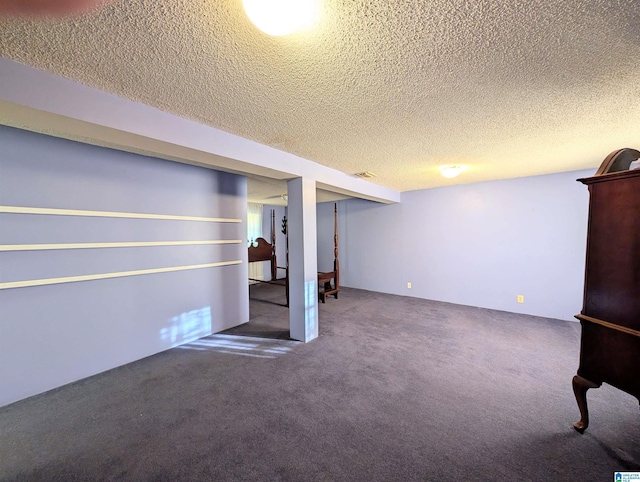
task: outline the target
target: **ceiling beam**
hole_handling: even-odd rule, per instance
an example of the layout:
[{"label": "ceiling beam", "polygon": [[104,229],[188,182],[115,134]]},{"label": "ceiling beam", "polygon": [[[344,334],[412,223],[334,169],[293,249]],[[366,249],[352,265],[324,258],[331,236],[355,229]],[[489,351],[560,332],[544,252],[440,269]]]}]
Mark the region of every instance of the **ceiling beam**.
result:
[{"label": "ceiling beam", "polygon": [[385,203],[400,202],[400,193],[317,163],[169,113],[83,85],[68,79],[0,57],[0,123],[92,144],[225,171],[286,180],[301,177],[315,180],[324,190]]}]

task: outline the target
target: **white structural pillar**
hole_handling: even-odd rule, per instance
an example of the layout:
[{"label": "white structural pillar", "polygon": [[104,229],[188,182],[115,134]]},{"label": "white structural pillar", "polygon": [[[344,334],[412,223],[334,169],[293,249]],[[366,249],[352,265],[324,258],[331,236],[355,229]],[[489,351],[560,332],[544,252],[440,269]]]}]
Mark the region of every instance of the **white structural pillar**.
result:
[{"label": "white structural pillar", "polygon": [[296,178],[288,181],[288,224],[289,262],[289,303],[290,337],[296,340],[308,342],[318,337],[318,304],[317,259],[316,184],[315,180],[304,178]]}]

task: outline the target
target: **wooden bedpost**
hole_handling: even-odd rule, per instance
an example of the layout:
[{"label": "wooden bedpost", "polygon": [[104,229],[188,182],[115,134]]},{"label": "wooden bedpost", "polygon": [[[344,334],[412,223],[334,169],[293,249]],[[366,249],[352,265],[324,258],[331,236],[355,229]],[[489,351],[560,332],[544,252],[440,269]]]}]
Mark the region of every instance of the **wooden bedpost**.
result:
[{"label": "wooden bedpost", "polygon": [[[326,297],[331,295],[338,299],[339,287],[339,270],[338,247],[338,232],[337,209],[337,203],[334,203],[334,268],[332,272],[324,272],[318,273],[318,285],[323,288],[319,292],[319,298],[322,303],[326,303]],[[333,286],[330,284],[333,279]]]},{"label": "wooden bedpost", "polygon": [[339,268],[338,245],[338,228],[337,207],[337,203],[334,203],[334,268],[335,276],[334,281],[336,293],[335,294],[335,298],[338,299],[339,283]]},{"label": "wooden bedpost", "polygon": [[271,260],[271,278],[274,282],[277,278],[277,271],[276,248],[276,243],[275,220],[275,209],[271,209],[271,247],[272,251]]}]

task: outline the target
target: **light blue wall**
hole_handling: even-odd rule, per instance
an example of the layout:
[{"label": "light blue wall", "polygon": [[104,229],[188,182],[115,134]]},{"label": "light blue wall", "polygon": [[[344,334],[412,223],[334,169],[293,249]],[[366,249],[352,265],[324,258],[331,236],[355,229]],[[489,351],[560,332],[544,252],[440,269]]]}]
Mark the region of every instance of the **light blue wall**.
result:
[{"label": "light blue wall", "polygon": [[[341,201],[341,226],[341,285],[357,288],[568,320],[581,310],[588,208],[588,190],[575,179],[594,175],[592,170],[423,190],[403,193],[401,204],[384,205],[358,200]],[[517,294],[525,295],[525,304],[516,303]],[[412,282],[412,289],[407,289],[407,282]]]},{"label": "light blue wall", "polygon": [[0,252],[0,283],[17,281],[211,263],[241,259],[243,264],[100,280],[0,290],[0,406],[150,355],[169,348],[248,321],[248,307],[246,231],[246,178],[238,176],[78,143],[0,126],[0,205],[208,217],[240,218],[242,223],[229,223],[0,213],[0,245],[13,244],[240,239],[240,244],[194,246],[113,248]]},{"label": "light blue wall", "polygon": [[403,251],[405,244],[402,240],[402,218],[403,204],[386,205],[362,200],[339,201],[339,253],[341,286],[345,286],[394,294],[405,294],[402,289],[404,281]]}]

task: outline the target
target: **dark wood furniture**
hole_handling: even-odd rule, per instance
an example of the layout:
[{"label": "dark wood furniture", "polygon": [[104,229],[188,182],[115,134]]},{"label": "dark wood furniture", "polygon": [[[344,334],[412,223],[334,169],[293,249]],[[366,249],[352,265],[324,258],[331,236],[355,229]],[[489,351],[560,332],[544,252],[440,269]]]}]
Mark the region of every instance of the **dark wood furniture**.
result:
[{"label": "dark wood furniture", "polygon": [[334,203],[334,260],[333,271],[327,272],[318,272],[318,282],[319,288],[318,292],[319,296],[319,300],[323,303],[325,303],[328,296],[333,296],[338,300],[339,286],[339,270],[338,247],[338,233],[337,210],[337,203]]},{"label": "dark wood furniture", "polygon": [[[264,238],[260,237],[250,244],[248,251],[248,262],[255,262],[270,261],[271,279],[270,281],[259,280],[250,278],[251,281],[262,283],[277,283],[277,272],[278,268],[283,268],[277,266],[276,249],[275,213],[275,210],[271,210],[271,243],[267,242]],[[289,307],[289,301],[288,268],[288,251],[287,253],[287,265],[285,268],[285,283],[286,303],[284,306]]]},{"label": "dark wood furniture", "polygon": [[[271,243],[267,242],[264,238],[260,237],[251,243],[248,249],[248,263],[255,262],[270,261],[271,276],[272,280],[275,280],[277,276],[277,268],[275,235],[275,211],[271,210]],[[254,281],[262,281],[260,280],[251,280]]]},{"label": "dark wood furniture", "polygon": [[[289,307],[288,260],[288,247],[287,222],[286,217],[283,221],[283,232],[287,240],[287,253],[286,266],[282,267],[277,266],[276,251],[275,211],[271,209],[271,243],[260,237],[251,243],[248,249],[248,262],[255,262],[270,261],[271,271],[271,281],[266,281],[251,279],[251,281],[266,283],[272,282],[277,280],[277,269],[285,269],[286,306]],[[318,272],[318,294],[320,302],[325,303],[328,296],[333,296],[338,300],[339,286],[338,232],[337,203],[334,203],[334,259],[333,272]]]},{"label": "dark wood furniture", "polygon": [[633,149],[621,149],[608,155],[594,177],[578,180],[589,187],[590,196],[583,309],[577,317],[582,325],[579,369],[573,379],[573,388],[582,419],[574,424],[575,429],[582,433],[588,427],[589,417],[586,396],[587,390],[607,383],[636,397],[640,402],[640,169],[630,169],[631,163],[640,157],[640,152]]}]

